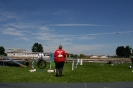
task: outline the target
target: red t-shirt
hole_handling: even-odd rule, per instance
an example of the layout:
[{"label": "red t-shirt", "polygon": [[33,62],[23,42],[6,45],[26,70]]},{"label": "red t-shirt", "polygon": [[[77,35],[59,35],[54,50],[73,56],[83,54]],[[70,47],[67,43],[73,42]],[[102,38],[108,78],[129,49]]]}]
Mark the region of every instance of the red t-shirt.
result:
[{"label": "red t-shirt", "polygon": [[65,62],[66,60],[66,52],[65,51],[61,49],[57,49],[54,54],[54,61],[57,62]]}]

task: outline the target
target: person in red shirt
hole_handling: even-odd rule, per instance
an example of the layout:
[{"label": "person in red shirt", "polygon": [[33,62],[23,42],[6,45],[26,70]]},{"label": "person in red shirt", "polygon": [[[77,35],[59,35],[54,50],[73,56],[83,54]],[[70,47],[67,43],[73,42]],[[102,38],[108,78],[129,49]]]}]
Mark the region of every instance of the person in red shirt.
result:
[{"label": "person in red shirt", "polygon": [[61,44],[58,49],[54,52],[54,59],[56,71],[56,76],[62,76],[62,73],[65,61],[66,61],[66,52],[63,50]]}]

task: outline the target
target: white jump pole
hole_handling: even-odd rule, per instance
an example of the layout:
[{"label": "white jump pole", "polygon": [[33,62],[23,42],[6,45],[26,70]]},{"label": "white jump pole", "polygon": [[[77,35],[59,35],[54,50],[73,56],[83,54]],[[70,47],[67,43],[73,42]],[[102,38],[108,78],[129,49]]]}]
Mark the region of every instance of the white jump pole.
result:
[{"label": "white jump pole", "polygon": [[32,66],[32,69],[28,71],[33,72],[37,71],[36,70],[34,67],[34,61],[35,59],[33,54]]},{"label": "white jump pole", "polygon": [[83,65],[83,59],[80,59],[80,65]]},{"label": "white jump pole", "polygon": [[72,66],[72,70],[74,70],[74,61],[73,59]]},{"label": "white jump pole", "polygon": [[77,59],[77,65],[81,64],[80,63],[80,59]]},{"label": "white jump pole", "polygon": [[32,66],[33,71],[34,69],[34,59],[33,57]]},{"label": "white jump pole", "polygon": [[55,70],[52,70],[52,65],[51,67],[52,63],[52,60],[54,60],[54,53],[51,53],[50,64],[50,69],[46,71],[50,73],[53,72],[55,72]]}]

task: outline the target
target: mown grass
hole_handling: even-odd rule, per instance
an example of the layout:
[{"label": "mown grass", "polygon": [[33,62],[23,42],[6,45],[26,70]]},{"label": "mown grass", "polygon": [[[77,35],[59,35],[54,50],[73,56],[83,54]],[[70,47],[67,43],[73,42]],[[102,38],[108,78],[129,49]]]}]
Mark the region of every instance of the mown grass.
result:
[{"label": "mown grass", "polygon": [[47,83],[68,83],[90,82],[122,82],[124,81],[129,82],[133,81],[133,74],[132,69],[129,69],[129,65],[130,67],[131,63],[125,63],[124,65],[120,64],[118,65],[112,66],[108,64],[101,65],[98,63],[94,63],[84,62],[83,65],[78,65],[78,67],[74,70],[72,72],[72,63],[66,63],[64,67],[63,74],[65,76],[59,77],[54,77],[55,73],[48,73],[47,71],[49,68],[49,63],[46,64],[48,64],[46,68],[44,69],[39,69],[35,62],[35,68],[38,70],[35,72],[30,73],[29,70],[32,68],[24,68],[16,67],[4,66],[0,66],[0,82],[30,82]]}]

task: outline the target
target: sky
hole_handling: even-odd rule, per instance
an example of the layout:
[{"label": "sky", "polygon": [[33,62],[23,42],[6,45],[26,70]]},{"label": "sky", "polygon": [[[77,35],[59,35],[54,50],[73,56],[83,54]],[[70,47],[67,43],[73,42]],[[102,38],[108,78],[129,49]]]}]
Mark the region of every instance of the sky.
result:
[{"label": "sky", "polygon": [[36,43],[42,44],[45,53],[46,52],[53,52],[57,49],[59,45],[62,45],[64,50],[68,53],[76,54],[95,55],[116,55],[116,48],[119,46],[125,46],[123,47],[129,46],[133,48],[133,6],[133,0],[0,0],[0,46],[3,46],[7,53],[7,49],[11,48],[18,49],[24,49],[28,52],[32,52],[31,51],[32,46]]}]

